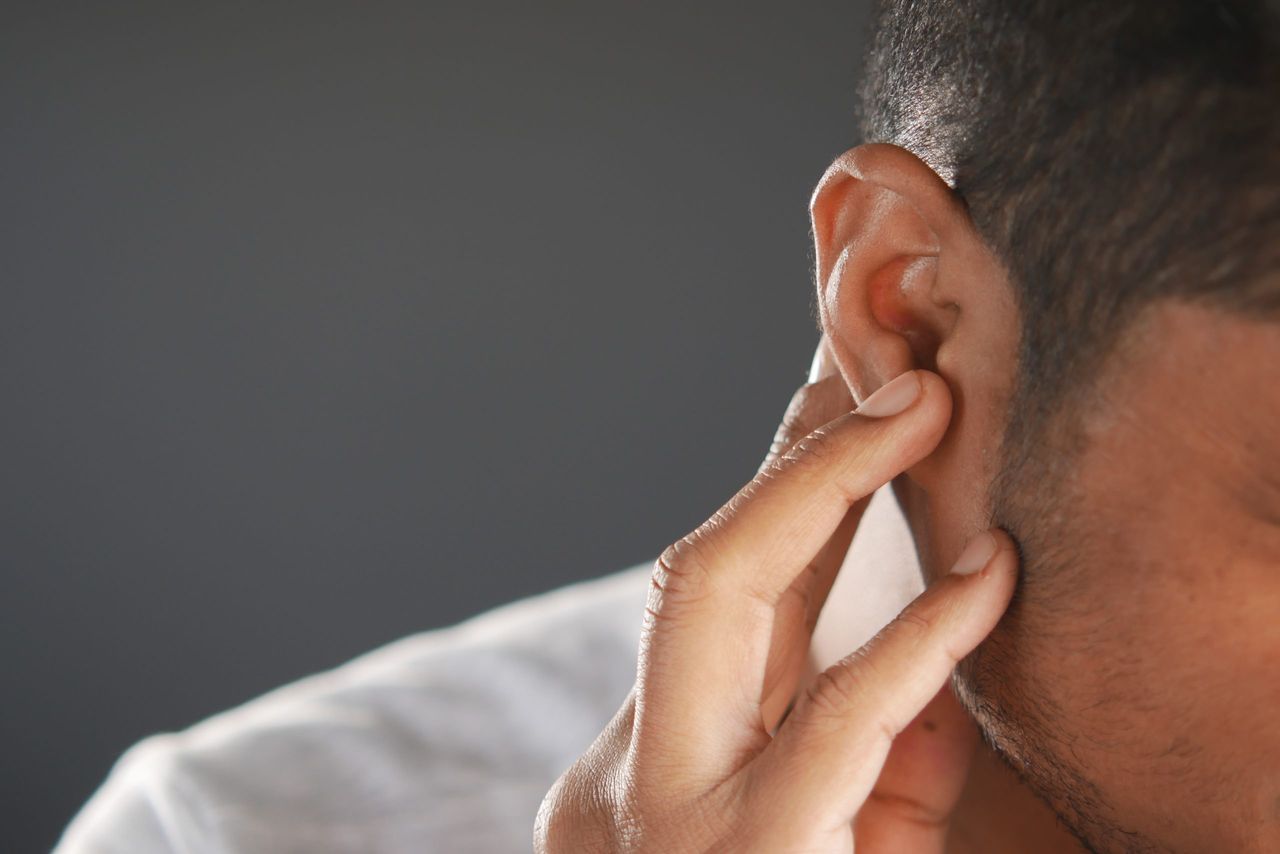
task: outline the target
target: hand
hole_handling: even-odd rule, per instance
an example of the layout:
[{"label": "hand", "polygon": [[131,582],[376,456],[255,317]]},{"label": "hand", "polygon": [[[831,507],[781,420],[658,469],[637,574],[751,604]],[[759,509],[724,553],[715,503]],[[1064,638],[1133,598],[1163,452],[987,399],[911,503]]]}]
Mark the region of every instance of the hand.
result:
[{"label": "hand", "polygon": [[832,374],[799,389],[768,457],[757,475],[703,525],[664,551],[655,565],[641,640],[636,684],[618,713],[588,751],[553,785],[538,814],[534,841],[539,852],[827,851],[864,853],[943,852],[949,815],[963,787],[974,742],[973,728],[946,688],[951,671],[994,627],[1012,595],[1018,563],[1012,543],[1001,531],[981,532],[965,549],[952,572],[935,582],[873,640],[818,676],[796,697],[814,624],[872,492],[932,452],[945,433],[951,414],[951,397],[941,377],[917,370],[889,382],[854,412],[841,377]]}]

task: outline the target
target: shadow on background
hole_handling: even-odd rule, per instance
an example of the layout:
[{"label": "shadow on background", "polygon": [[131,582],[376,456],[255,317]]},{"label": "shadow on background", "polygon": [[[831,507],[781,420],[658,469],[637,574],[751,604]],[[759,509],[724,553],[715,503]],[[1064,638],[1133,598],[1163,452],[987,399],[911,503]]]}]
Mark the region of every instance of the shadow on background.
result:
[{"label": "shadow on background", "polygon": [[0,313],[3,475],[0,617],[4,624],[5,760],[0,766],[4,851],[46,849],[123,749],[145,734],[178,727],[405,634],[452,622],[500,602],[644,561],[700,522],[753,473],[816,342],[808,275],[807,193],[832,156],[855,142],[852,103],[864,4],[687,3],[225,4],[196,9],[138,3],[3,12],[0,21],[0,143],[3,153],[3,309]]}]

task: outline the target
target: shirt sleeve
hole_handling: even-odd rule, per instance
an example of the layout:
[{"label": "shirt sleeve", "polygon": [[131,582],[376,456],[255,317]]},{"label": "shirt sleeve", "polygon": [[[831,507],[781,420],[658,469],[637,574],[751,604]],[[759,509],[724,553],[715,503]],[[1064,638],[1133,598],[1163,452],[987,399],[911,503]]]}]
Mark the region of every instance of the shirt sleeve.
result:
[{"label": "shirt sleeve", "polygon": [[406,638],[338,668],[284,687],[180,733],[153,736],[130,749],[64,833],[55,854],[273,852],[528,852],[535,812],[549,786],[606,725],[634,681],[636,650],[649,569],[647,565],[509,605],[454,627]]},{"label": "shirt sleeve", "polygon": [[174,748],[172,735],[157,735],[140,742],[125,753],[113,767],[108,781],[82,810],[64,834],[57,850],[80,852],[87,854],[143,854],[199,850],[209,848],[189,838],[193,825],[183,817],[186,810],[183,793],[188,787],[181,779],[179,752]]}]

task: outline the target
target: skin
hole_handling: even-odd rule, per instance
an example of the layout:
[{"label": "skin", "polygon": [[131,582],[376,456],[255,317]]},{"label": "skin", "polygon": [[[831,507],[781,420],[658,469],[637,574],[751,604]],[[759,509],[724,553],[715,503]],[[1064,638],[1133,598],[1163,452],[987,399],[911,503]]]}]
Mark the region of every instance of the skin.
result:
[{"label": "skin", "polygon": [[1280,464],[1280,387],[1273,379],[1280,356],[1280,325],[1204,306],[1157,302],[1129,324],[1095,380],[1063,407],[1068,415],[1046,439],[1043,457],[1057,464],[1021,473],[1018,507],[994,508],[990,500],[1014,376],[1018,321],[1012,286],[945,183],[922,161],[899,147],[878,145],[858,148],[833,163],[812,201],[821,319],[836,369],[858,400],[899,371],[928,365],[947,382],[956,403],[951,425],[936,451],[893,484],[916,543],[925,579],[937,578],[958,543],[991,523],[997,510],[1022,549],[1025,564],[1018,600],[992,636],[959,671],[960,694],[1001,758],[983,748],[956,816],[955,850],[1080,850],[1051,820],[1038,795],[1097,851],[1280,851],[1280,728],[1273,723],[1280,693],[1274,667],[1280,657]]},{"label": "skin", "polygon": [[[821,179],[812,203],[822,337],[813,381],[796,394],[760,473],[705,524],[665,551],[655,568],[635,687],[609,728],[549,792],[537,819],[536,850],[965,852],[1280,851],[1280,683],[1273,672],[1280,655],[1280,387],[1269,374],[1280,361],[1280,325],[1187,304],[1156,303],[1130,322],[1094,380],[1067,402],[1044,442],[1039,465],[1019,471],[1009,506],[992,506],[1016,368],[1018,318],[1012,285],[942,178],[909,151],[869,144],[841,156]],[[914,541],[926,590],[866,646],[867,626],[840,620],[841,602],[870,597],[864,586],[902,570],[888,564],[840,573],[870,493],[890,481]],[[989,543],[982,570],[967,576],[945,571],[975,543]],[[918,382],[918,394],[892,411],[880,411],[889,392]],[[833,606],[810,636],[828,596]]]},{"label": "skin", "polygon": [[990,632],[1012,595],[1018,563],[1012,542],[1000,532],[981,532],[948,573],[936,581],[870,643],[826,670],[799,691],[809,634],[872,492],[935,450],[952,414],[951,395],[937,374],[916,370],[901,376],[889,390],[795,441],[817,412],[849,409],[848,393],[834,375],[802,389],[789,409],[772,452],[756,477],[702,526],[663,552],[655,567],[640,648],[637,682],[625,704],[592,747],[551,789],[539,813],[534,837],[537,851],[779,851],[850,852],[940,852],[945,850],[949,814],[962,793],[975,732],[945,685],[956,662]]},{"label": "skin", "polygon": [[1265,374],[1280,358],[1278,327],[1187,306],[1168,305],[1143,317],[1102,378],[1083,416],[1086,445],[1072,477],[1057,543],[1029,537],[1027,582],[1020,608],[963,673],[976,702],[997,702],[1000,712],[979,716],[996,744],[1032,774],[1049,801],[1099,850],[1280,851],[1280,729],[1274,722],[1280,691],[1275,669],[1280,651],[1280,532],[1276,486],[1264,474],[1277,471],[1274,425],[1280,422],[1280,399]]}]

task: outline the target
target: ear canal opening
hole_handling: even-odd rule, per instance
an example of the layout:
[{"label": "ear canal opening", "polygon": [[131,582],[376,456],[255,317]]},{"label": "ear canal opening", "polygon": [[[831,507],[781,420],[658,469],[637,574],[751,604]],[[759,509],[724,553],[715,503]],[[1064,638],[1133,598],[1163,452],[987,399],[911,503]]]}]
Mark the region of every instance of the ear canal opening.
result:
[{"label": "ear canal opening", "polygon": [[937,371],[937,352],[941,342],[941,332],[932,326],[934,316],[928,292],[936,260],[935,256],[903,255],[887,263],[874,274],[868,283],[869,292],[868,297],[871,315],[878,326],[899,336],[906,341],[915,367]]}]

